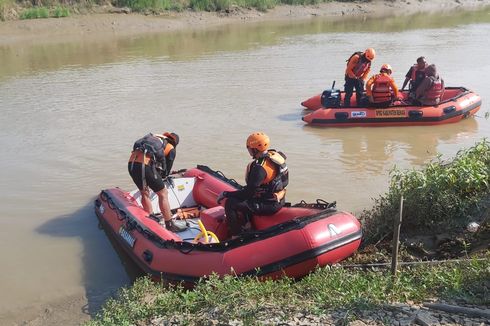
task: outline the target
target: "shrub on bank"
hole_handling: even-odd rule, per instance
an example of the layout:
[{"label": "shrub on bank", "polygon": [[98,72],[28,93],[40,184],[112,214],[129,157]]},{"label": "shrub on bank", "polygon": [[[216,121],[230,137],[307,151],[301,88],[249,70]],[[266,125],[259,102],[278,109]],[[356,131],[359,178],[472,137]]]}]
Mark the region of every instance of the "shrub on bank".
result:
[{"label": "shrub on bank", "polygon": [[373,309],[385,303],[410,301],[419,302],[428,298],[440,297],[444,298],[453,297],[465,298],[469,303],[489,304],[490,294],[482,282],[489,278],[488,261],[476,261],[476,260],[435,266],[420,266],[402,268],[395,283],[385,272],[379,271],[347,270],[341,267],[324,267],[297,282],[290,279],[261,281],[252,277],[239,277],[227,276],[221,279],[215,276],[199,283],[194,290],[186,290],[181,287],[166,288],[145,278],[137,280],[132,287],[121,290],[117,298],[109,300],[95,319],[86,324],[90,326],[107,325],[128,325],[149,324],[152,319],[162,316],[166,319],[178,316],[180,324],[204,324],[212,319],[224,323],[234,319],[240,320],[247,324],[260,324],[260,320],[280,316],[285,320],[291,319],[298,312],[315,315],[338,309]]},{"label": "shrub on bank", "polygon": [[48,18],[49,16],[49,10],[45,7],[32,7],[34,8],[29,8],[22,11],[20,15],[20,19],[31,19]]},{"label": "shrub on bank", "polygon": [[[110,3],[116,7],[127,7],[136,12],[149,12],[158,13],[166,10],[177,11],[181,11],[188,9],[199,11],[223,11],[228,10],[232,7],[254,8],[258,10],[265,11],[281,4],[294,5],[309,5],[333,1],[331,0],[111,0]],[[13,17],[7,18],[7,10],[15,4],[24,9],[20,15],[20,19],[29,19],[55,17],[65,17],[70,15],[70,7],[74,13],[80,8],[89,8],[95,4],[108,4],[101,0],[71,0],[67,1],[53,0],[32,0],[24,1],[16,0],[0,0],[0,20],[10,19]],[[354,2],[350,0],[348,2]]]},{"label": "shrub on bank", "polygon": [[391,173],[391,182],[388,192],[376,199],[374,207],[370,210],[364,211],[361,215],[366,243],[376,242],[393,231],[393,218],[399,213],[400,198],[403,193],[404,199],[402,232],[414,234],[425,234],[434,230],[440,233],[453,231],[466,225],[474,219],[480,208],[479,204],[489,194],[490,170],[490,143],[486,140],[482,140],[469,149],[459,151],[451,161],[444,161],[440,156],[435,160],[431,162],[422,170],[412,170],[402,171],[395,168]]},{"label": "shrub on bank", "polygon": [[149,10],[157,12],[163,10],[181,10],[188,8],[197,11],[221,11],[230,9],[233,6],[248,8],[255,8],[262,11],[272,8],[279,4],[300,5],[307,5],[316,4],[322,2],[328,2],[331,0],[115,0],[114,5],[121,7],[128,7],[135,11],[144,11]]},{"label": "shrub on bank", "polygon": [[59,5],[53,8],[41,7],[36,7],[30,8],[23,10],[20,14],[20,19],[33,19],[48,18],[52,17],[57,18],[66,17],[70,15],[70,11],[67,7],[59,6]]}]

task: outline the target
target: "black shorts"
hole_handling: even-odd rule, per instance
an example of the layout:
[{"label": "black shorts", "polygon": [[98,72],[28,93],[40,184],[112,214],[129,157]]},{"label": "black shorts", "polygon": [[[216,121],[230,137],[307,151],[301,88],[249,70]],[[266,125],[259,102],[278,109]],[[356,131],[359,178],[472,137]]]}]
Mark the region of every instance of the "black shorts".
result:
[{"label": "black shorts", "polygon": [[[145,176],[146,184],[149,188],[155,192],[157,192],[165,188],[165,184],[163,179],[161,175],[157,171],[157,170],[150,165],[145,165]],[[128,162],[128,171],[134,182],[140,191],[143,190],[142,171],[142,164],[137,162]]]}]

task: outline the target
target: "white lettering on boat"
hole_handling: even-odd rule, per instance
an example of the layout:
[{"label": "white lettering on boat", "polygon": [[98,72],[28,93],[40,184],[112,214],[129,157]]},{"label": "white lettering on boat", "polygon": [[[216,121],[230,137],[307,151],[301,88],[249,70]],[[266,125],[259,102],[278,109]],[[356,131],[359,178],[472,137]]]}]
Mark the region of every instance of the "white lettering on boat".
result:
[{"label": "white lettering on boat", "polygon": [[403,109],[376,109],[375,112],[375,116],[378,118],[391,118],[402,117],[406,117],[406,111]]},{"label": "white lettering on boat", "polygon": [[460,102],[460,107],[463,108],[464,108],[473,103],[477,101],[478,97],[474,95],[470,97],[465,99]]},{"label": "white lettering on boat", "polygon": [[332,237],[341,233],[334,224],[329,224],[328,227],[330,234]]},{"label": "white lettering on boat", "polygon": [[132,235],[128,233],[127,230],[126,231],[122,225],[119,230],[119,233],[124,240],[132,247],[134,247],[134,246],[136,239],[131,236]]},{"label": "white lettering on boat", "polygon": [[352,111],[351,113],[351,117],[354,118],[365,118],[367,115],[366,111]]}]

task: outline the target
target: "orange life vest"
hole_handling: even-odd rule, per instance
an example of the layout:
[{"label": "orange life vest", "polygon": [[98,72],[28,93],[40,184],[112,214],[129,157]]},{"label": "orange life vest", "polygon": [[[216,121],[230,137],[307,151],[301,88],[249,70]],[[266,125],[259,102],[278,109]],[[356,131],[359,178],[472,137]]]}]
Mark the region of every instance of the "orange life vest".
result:
[{"label": "orange life vest", "polygon": [[432,77],[428,77],[431,79],[432,83],[431,87],[425,92],[424,97],[424,101],[427,102],[431,102],[434,104],[438,104],[444,92],[444,88],[442,79],[441,78],[435,79],[437,78],[430,76]]},{"label": "orange life vest", "polygon": [[285,155],[279,152],[273,150],[269,150],[266,156],[259,158],[248,164],[246,171],[246,181],[248,182],[250,172],[252,164],[260,164],[266,173],[266,176],[262,182],[258,191],[255,195],[255,197],[268,199],[275,198],[278,202],[285,197],[286,190],[285,189],[288,183],[288,174],[289,172],[285,162]]},{"label": "orange life vest", "polygon": [[392,93],[393,90],[391,86],[392,80],[388,75],[382,73],[377,75],[376,74],[373,84],[372,92],[373,102],[376,103],[383,103],[391,101],[393,96]]},{"label": "orange life vest", "polygon": [[424,79],[426,76],[426,70],[427,66],[426,65],[423,69],[419,69],[417,64],[415,64],[412,68],[411,78],[410,85],[410,89],[413,93],[414,92]]},{"label": "orange life vest", "polygon": [[417,64],[415,64],[412,68],[411,80],[414,82],[418,80],[419,84],[425,77],[426,75],[426,67],[422,68],[424,69],[419,69]]},{"label": "orange life vest", "polygon": [[371,63],[370,61],[365,59],[362,52],[356,52],[348,59],[347,64],[351,61],[354,56],[356,55],[358,56],[358,60],[356,64],[352,70],[355,76],[358,78],[362,77],[363,74],[371,67]]},{"label": "orange life vest", "polygon": [[[143,164],[148,165],[150,164],[152,160],[150,155],[148,154],[144,155],[144,153],[140,151],[136,150],[137,151],[132,151],[129,160],[130,163],[134,162],[141,163],[145,163]],[[166,158],[173,148],[174,150],[174,146],[168,142],[167,143],[164,149],[164,154]]]}]

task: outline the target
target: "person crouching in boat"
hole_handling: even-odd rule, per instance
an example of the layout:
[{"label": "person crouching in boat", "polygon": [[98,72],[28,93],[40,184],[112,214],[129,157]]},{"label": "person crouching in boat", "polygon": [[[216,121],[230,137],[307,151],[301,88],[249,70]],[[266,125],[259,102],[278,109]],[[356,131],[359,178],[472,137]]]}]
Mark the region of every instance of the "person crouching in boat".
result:
[{"label": "person crouching in boat", "polygon": [[391,76],[392,72],[392,67],[388,64],[383,64],[380,69],[380,73],[372,76],[367,82],[366,87],[366,94],[369,100],[369,106],[376,107],[387,107],[391,105],[394,100],[399,100],[399,95],[398,88],[395,82]]},{"label": "person crouching in boat", "polygon": [[438,105],[443,97],[445,88],[443,79],[438,75],[436,65],[432,64],[427,67],[426,72],[427,75],[418,87],[415,93],[415,103],[413,104],[427,106]]},{"label": "person crouching in boat", "polygon": [[420,56],[422,57],[417,58],[417,63],[410,68],[405,77],[406,77],[403,83],[402,88],[402,92],[409,82],[409,98],[415,98],[415,94],[416,90],[426,76],[426,70],[428,66],[427,62],[424,56]]},{"label": "person crouching in boat", "polygon": [[347,61],[347,66],[345,72],[345,82],[344,89],[345,93],[344,100],[344,107],[351,107],[350,101],[353,93],[354,87],[356,92],[356,98],[357,106],[360,106],[360,103],[363,96],[364,84],[369,74],[372,60],[374,60],[375,56],[375,51],[373,48],[369,48],[362,52],[355,52]]},{"label": "person crouching in boat", "polygon": [[[183,231],[186,227],[179,226],[172,217],[168,199],[168,192],[165,187],[166,183],[164,180],[169,174],[176,156],[176,147],[179,142],[179,138],[177,134],[167,132],[163,134],[149,134],[138,140],[134,144],[128,163],[128,171],[134,182],[140,191],[141,195],[141,202],[144,210],[151,215],[160,219],[160,224],[164,224],[167,229],[173,232]],[[153,210],[151,202],[149,189],[153,190],[158,196],[159,207],[163,217],[163,221],[159,215],[153,214]]]},{"label": "person crouching in boat", "polygon": [[288,183],[288,169],[285,161],[286,157],[281,151],[269,150],[270,140],[268,136],[261,132],[255,132],[248,137],[246,144],[248,150],[253,159],[248,165],[246,171],[246,186],[241,190],[230,192],[223,192],[216,198],[219,205],[224,198],[227,199],[225,203],[225,212],[228,224],[229,236],[235,236],[245,230],[245,226],[252,214],[263,215],[271,215],[277,212],[284,206],[285,200],[286,187]]}]

